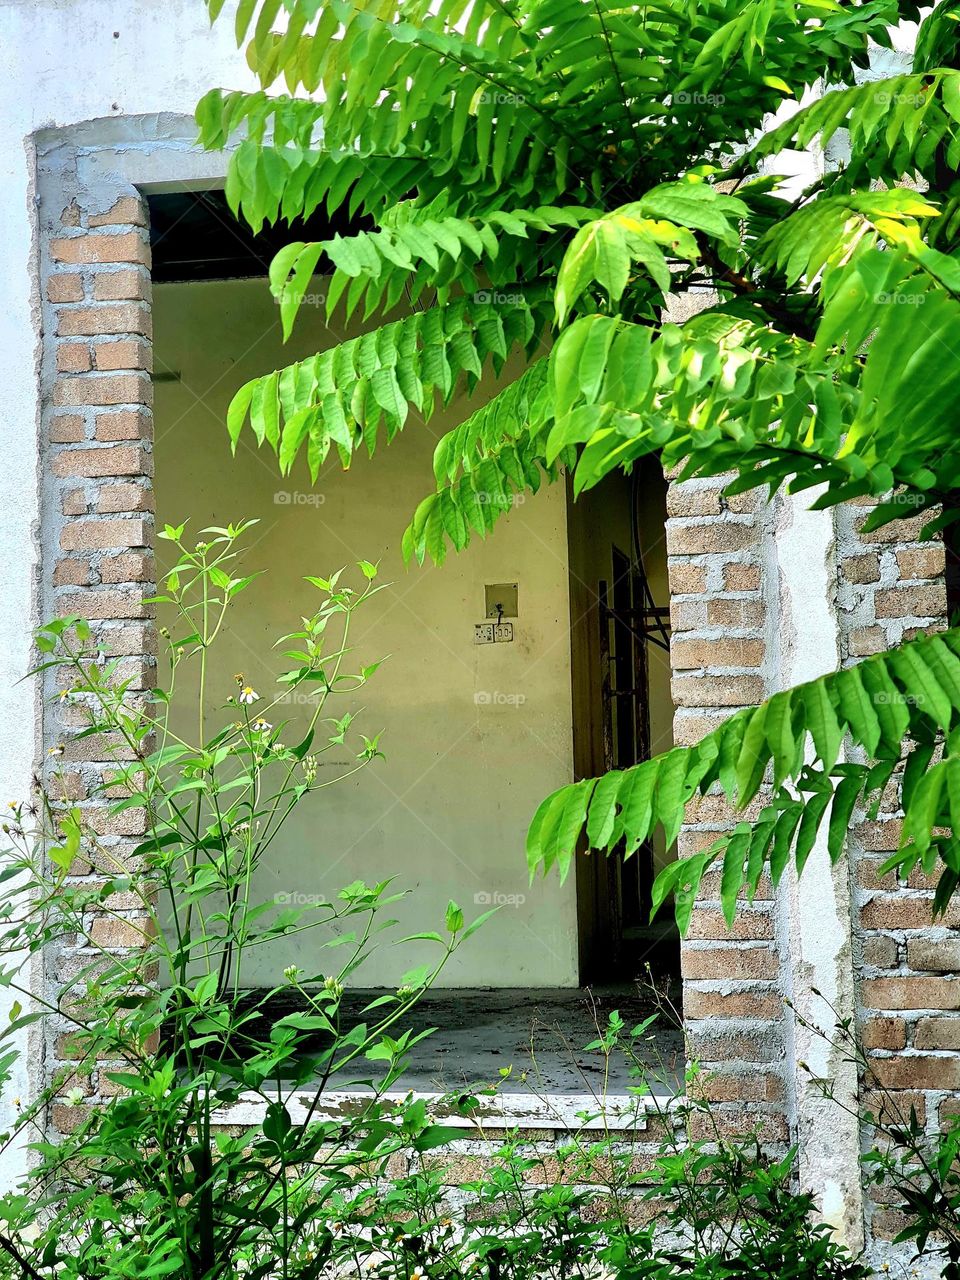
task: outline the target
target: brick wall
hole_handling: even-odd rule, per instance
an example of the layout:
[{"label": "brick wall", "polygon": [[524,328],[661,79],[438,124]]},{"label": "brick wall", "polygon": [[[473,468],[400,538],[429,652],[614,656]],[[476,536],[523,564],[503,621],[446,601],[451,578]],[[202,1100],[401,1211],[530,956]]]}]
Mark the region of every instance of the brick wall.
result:
[{"label": "brick wall", "polygon": [[[861,821],[853,830],[848,850],[854,885],[854,919],[861,1042],[872,1073],[884,1091],[892,1091],[892,1107],[906,1117],[912,1105],[926,1125],[934,1127],[943,1113],[956,1111],[960,1075],[960,908],[952,909],[945,920],[932,924],[933,884],[918,870],[905,881],[878,873],[883,862],[899,845],[901,818],[897,785],[889,786],[876,821]],[[903,519],[867,535],[861,531],[870,507],[848,503],[836,515],[839,614],[842,657],[848,665],[872,653],[885,651],[920,630],[940,629],[946,622],[943,545],[938,541],[920,542],[923,517]],[[866,1208],[868,1231],[878,1240],[891,1240],[904,1225],[898,1212],[872,1189]],[[864,1103],[875,1111],[885,1104],[865,1080]]]},{"label": "brick wall", "polygon": [[[81,208],[75,199],[63,210],[45,211],[41,251],[43,306],[44,547],[47,557],[41,592],[43,617],[78,614],[89,620],[107,655],[120,657],[119,678],[133,680],[132,694],[155,685],[154,645],[145,598],[153,592],[153,539],[150,255],[145,206],[134,191],[120,195],[106,208]],[[93,885],[123,866],[136,837],[143,832],[143,812],[135,809],[111,816],[108,800],[91,798],[96,786],[115,765],[103,741],[75,736],[87,721],[82,707],[68,703],[45,709],[44,740],[54,751],[65,799],[79,804],[98,840],[87,864],[75,864],[76,878]],[[89,943],[121,952],[137,942],[137,915],[123,895],[115,895],[106,912],[89,916],[86,936],[46,957],[46,976],[52,990],[78,974],[96,955]],[[68,1021],[50,1026],[44,1049],[46,1079],[68,1068],[72,1055]],[[110,1087],[97,1070],[90,1079],[64,1078],[63,1089],[79,1087],[94,1101]],[[54,1128],[70,1129],[81,1113],[61,1099],[51,1110]],[[45,694],[56,694],[51,675]]]},{"label": "brick wall", "polygon": [[[692,745],[735,710],[761,702],[773,690],[770,680],[774,656],[769,620],[776,613],[764,561],[770,538],[769,513],[759,492],[722,498],[722,482],[695,481],[671,485],[668,494],[667,550],[671,597],[674,734],[677,744]],[[720,1127],[732,1134],[758,1131],[765,1138],[780,1143],[788,1138],[782,958],[778,942],[778,922],[769,882],[763,882],[753,903],[744,903],[731,930],[727,929],[718,900],[719,872],[707,875],[682,951],[683,1001],[690,1054],[703,1065],[702,1091],[714,1104]],[[681,857],[702,850],[733,824],[723,795],[710,794],[692,802],[679,840]]]}]

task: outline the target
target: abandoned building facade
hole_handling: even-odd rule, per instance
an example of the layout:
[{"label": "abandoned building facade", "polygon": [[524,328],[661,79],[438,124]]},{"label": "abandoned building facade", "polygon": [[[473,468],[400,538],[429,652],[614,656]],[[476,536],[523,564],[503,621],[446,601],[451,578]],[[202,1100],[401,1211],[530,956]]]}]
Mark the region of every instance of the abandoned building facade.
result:
[{"label": "abandoned building facade", "polygon": [[[667,483],[656,473],[616,483],[578,504],[556,483],[517,507],[492,538],[438,569],[403,570],[398,544],[412,502],[428,490],[435,437],[456,421],[457,406],[352,472],[279,478],[272,458],[244,448],[231,460],[223,413],[239,383],[330,342],[317,307],[285,348],[254,242],[230,229],[221,196],[226,158],[197,149],[191,110],[210,86],[246,87],[227,25],[209,30],[200,3],[45,2],[7,9],[3,224],[4,472],[0,530],[6,608],[0,616],[0,767],[5,797],[25,796],[51,745],[62,743],[71,799],[89,811],[105,843],[123,848],[138,836],[138,811],[116,814],[94,791],[110,759],[38,682],[19,682],[32,663],[32,628],[51,615],[84,615],[142,689],[154,686],[156,658],[156,520],[204,525],[258,517],[254,569],[270,567],[253,619],[231,638],[236,668],[267,679],[270,640],[298,618],[299,579],[363,557],[382,558],[394,590],[363,643],[393,655],[372,700],[388,759],[359,806],[349,790],[317,831],[297,830],[264,873],[270,895],[320,895],[355,877],[407,879],[418,924],[449,899],[504,908],[444,980],[481,1003],[491,987],[552,994],[631,981],[650,955],[679,974],[686,1041],[725,1129],[800,1147],[802,1175],[845,1240],[885,1245],[900,1229],[895,1209],[872,1200],[861,1174],[858,1120],[824,1099],[815,1079],[827,1076],[850,1102],[862,1087],[846,1054],[816,1032],[852,1018],[877,1079],[930,1124],[960,1109],[960,941],[951,918],[931,924],[932,885],[919,875],[902,885],[878,871],[899,835],[895,808],[858,825],[837,868],[817,849],[801,881],[761,890],[728,931],[709,880],[684,941],[646,926],[643,874],[587,860],[570,880],[527,883],[523,831],[539,800],[560,784],[701,736],[732,710],[897,643],[905,633],[945,625],[944,551],[909,517],[865,536],[865,506],[812,513],[807,498],[723,497],[720,482]],[[27,1098],[69,1057],[65,1026],[43,1036],[26,1033],[13,1091]],[[475,626],[488,615],[485,587],[515,586],[511,644],[476,645]],[[711,795],[690,806],[679,855],[705,847],[730,819]],[[563,1126],[519,1093],[511,1099],[533,1142],[551,1142]],[[97,942],[122,951],[136,936],[120,919],[91,919]],[[50,989],[83,960],[83,942],[46,959]],[[639,1154],[658,1137],[653,1116],[632,1131]],[[52,1125],[74,1124],[76,1107],[55,1105]],[[26,1154],[8,1151],[2,1173],[9,1180]],[[289,957],[276,950],[262,963],[282,969]],[[0,1128],[13,1101],[0,1098]]]}]

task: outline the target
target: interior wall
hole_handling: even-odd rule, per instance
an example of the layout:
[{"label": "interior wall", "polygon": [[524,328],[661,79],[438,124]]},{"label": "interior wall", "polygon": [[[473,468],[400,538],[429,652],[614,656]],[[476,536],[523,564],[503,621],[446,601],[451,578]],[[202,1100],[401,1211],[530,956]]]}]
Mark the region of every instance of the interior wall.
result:
[{"label": "interior wall", "polygon": [[[304,574],[326,574],[362,558],[381,561],[381,580],[394,584],[356,614],[353,641],[358,666],[390,656],[365,688],[339,709],[358,711],[357,728],[368,735],[381,731],[386,759],[305,801],[257,874],[262,896],[296,904],[334,893],[357,877],[372,883],[393,875],[411,894],[395,911],[402,932],[440,928],[447,899],[460,901],[468,918],[500,902],[501,909],[453,960],[442,981],[451,986],[570,986],[578,982],[576,894],[572,876],[564,887],[553,877],[529,887],[523,851],[526,827],[541,798],[573,777],[566,507],[563,485],[547,486],[503,518],[493,537],[449,558],[443,568],[404,568],[398,544],[416,504],[433,487],[432,454],[437,438],[466,415],[462,403],[437,414],[426,427],[412,418],[394,444],[343,473],[334,451],[314,488],[303,465],[281,480],[273,454],[245,436],[232,459],[224,421],[229,398],[244,381],[330,345],[346,334],[326,328],[320,307],[304,306],[292,342],[282,345],[276,307],[263,280],[155,286],[155,453],[158,526],[189,518],[191,530],[254,517],[261,521],[249,536],[245,572],[267,571],[240,599],[216,661],[209,696],[212,712],[233,719],[224,705],[238,672],[267,698],[283,665],[270,646],[319,603]],[[484,583],[518,582],[519,608],[513,644],[475,645],[473,625],[484,617]],[[309,933],[263,947],[248,977],[255,985],[273,983],[288,963],[319,972],[325,964]],[[373,986],[397,984],[401,972],[434,954],[427,944],[410,943],[398,955],[383,951],[366,965],[356,980]],[[309,710],[292,705],[283,717],[305,726]],[[159,542],[160,573],[171,549]]]}]

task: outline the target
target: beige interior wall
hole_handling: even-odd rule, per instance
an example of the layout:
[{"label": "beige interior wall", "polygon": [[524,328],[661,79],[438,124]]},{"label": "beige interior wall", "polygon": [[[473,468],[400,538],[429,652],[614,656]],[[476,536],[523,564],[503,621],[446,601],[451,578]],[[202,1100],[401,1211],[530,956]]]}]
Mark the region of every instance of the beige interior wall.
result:
[{"label": "beige interior wall", "polygon": [[[499,895],[510,900],[456,958],[443,979],[449,985],[568,986],[578,981],[576,894],[573,877],[562,887],[554,877],[529,887],[524,858],[524,831],[540,799],[573,777],[566,510],[563,485],[549,486],[513,510],[491,537],[437,568],[403,568],[399,540],[418,500],[432,488],[432,453],[437,437],[465,415],[461,404],[437,415],[427,427],[411,420],[400,437],[371,461],[360,457],[346,474],[332,455],[314,488],[303,466],[281,481],[273,454],[255,449],[251,435],[232,459],[223,419],[231,394],[243,381],[336,342],[317,308],[304,308],[292,343],[282,347],[277,312],[263,280],[159,285],[154,294],[156,371],[155,442],[158,521],[176,523],[189,516],[191,529],[256,516],[246,571],[269,570],[245,593],[216,661],[209,702],[219,707],[235,689],[235,671],[266,695],[284,664],[270,651],[274,640],[315,607],[315,594],[302,575],[327,573],[362,558],[381,561],[382,579],[393,583],[356,616],[356,661],[363,664],[391,655],[353,704],[364,733],[383,731],[384,761],[306,801],[258,872],[263,897],[328,895],[358,877],[372,882],[391,876],[414,893],[396,909],[403,931],[437,929],[448,898],[457,898],[470,918]],[[483,618],[485,583],[518,581],[520,605],[513,644],[474,645],[473,624]],[[262,948],[249,981],[271,984],[288,963],[320,971],[324,962],[307,934]],[[425,944],[408,944],[399,958],[382,951],[359,975],[369,985],[396,984],[401,970],[430,958]],[[302,726],[309,712],[292,706],[289,717]]]}]

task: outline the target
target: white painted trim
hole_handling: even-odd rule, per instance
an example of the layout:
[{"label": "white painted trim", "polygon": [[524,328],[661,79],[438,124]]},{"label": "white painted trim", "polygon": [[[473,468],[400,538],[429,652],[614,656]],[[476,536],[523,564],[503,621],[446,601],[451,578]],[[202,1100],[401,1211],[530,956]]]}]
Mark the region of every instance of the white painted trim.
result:
[{"label": "white painted trim", "polygon": [[[603,1104],[591,1094],[545,1095],[517,1093],[488,1098],[480,1097],[478,1108],[470,1118],[451,1111],[436,1110],[433,1119],[441,1125],[564,1131],[603,1130],[642,1132],[648,1127],[649,1115],[673,1112],[679,1099],[668,1097],[610,1095]],[[347,1090],[326,1092],[312,1115],[317,1122],[340,1121],[360,1104],[371,1102],[373,1094]],[[249,1126],[260,1124],[267,1104],[259,1095],[249,1093],[235,1104],[215,1113],[215,1123]],[[435,1109],[445,1096],[438,1093],[390,1091],[381,1095],[381,1101],[396,1105],[421,1099]],[[308,1091],[299,1091],[286,1101],[293,1124],[303,1123],[312,1102]]]}]

